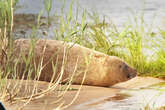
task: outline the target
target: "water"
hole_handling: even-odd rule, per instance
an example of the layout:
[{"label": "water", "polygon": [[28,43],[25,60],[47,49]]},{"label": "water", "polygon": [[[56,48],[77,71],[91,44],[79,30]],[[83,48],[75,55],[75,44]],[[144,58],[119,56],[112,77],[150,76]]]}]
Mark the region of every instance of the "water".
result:
[{"label": "water", "polygon": [[[146,23],[145,27],[148,29],[149,28],[151,32],[155,33],[159,31],[158,29],[160,28],[164,28],[164,24],[165,20],[164,21],[165,9],[165,1],[163,0],[76,0],[73,4],[73,14],[75,18],[77,16],[76,12],[77,8],[75,7],[79,7],[78,10],[79,14],[78,16],[78,20],[81,20],[83,9],[86,9],[88,13],[97,12],[97,13],[100,17],[100,19],[103,19],[103,16],[106,16],[106,21],[110,23],[110,21],[116,25],[119,30],[123,29],[124,25],[129,23],[134,26],[135,22],[134,17],[138,15],[138,24],[140,24],[140,18],[143,14],[144,11],[144,22]],[[47,13],[44,9],[44,0],[19,0],[19,2],[17,5],[17,9],[15,13],[18,14],[35,14],[35,15],[41,12],[42,9],[43,13],[43,16],[47,17]],[[53,0],[51,14],[51,16],[55,15],[57,16],[61,14],[61,10],[64,4],[63,0]],[[65,5],[64,12],[68,13],[69,8],[71,3],[72,3],[72,0],[65,0]],[[54,25],[49,29],[52,30],[47,32],[50,33],[49,37],[53,36],[53,34],[55,34],[50,31],[55,30],[55,25]],[[90,17],[88,15],[86,19],[90,21]],[[28,36],[30,35],[29,33]]]},{"label": "water", "polygon": [[87,102],[79,105],[75,106],[75,109],[80,110],[144,110],[144,107],[148,106],[148,107],[152,108],[149,110],[154,110],[157,108],[161,108],[159,107],[165,106],[165,86],[165,82],[158,84],[143,88],[135,89],[130,89],[121,91],[120,93],[112,97],[105,97],[100,99],[96,99],[92,101]]},{"label": "water", "polygon": [[[135,15],[140,15],[144,10],[145,16],[145,22],[147,22],[149,24],[154,20],[155,27],[159,26],[163,26],[162,23],[164,21],[165,1],[163,0],[79,0],[79,9],[80,17],[83,8],[87,9],[89,12],[96,11],[101,16],[105,15],[106,16],[110,19],[107,20],[111,20],[119,27],[123,26],[124,23],[128,21],[128,17],[131,16],[132,16],[132,12],[134,12],[137,14]],[[42,10],[44,9],[44,7],[43,0],[19,0],[18,8],[19,7],[24,7],[22,8],[17,9],[16,13],[37,14]],[[57,15],[61,13],[61,8],[63,4],[62,0],[53,0],[53,8],[51,12],[51,15],[57,14]],[[67,12],[71,3],[72,0],[66,0],[65,11]],[[73,7],[74,13],[75,16],[76,14],[76,2],[75,2]],[[45,17],[46,16],[46,12],[44,12]],[[155,14],[156,12],[156,16]]]}]

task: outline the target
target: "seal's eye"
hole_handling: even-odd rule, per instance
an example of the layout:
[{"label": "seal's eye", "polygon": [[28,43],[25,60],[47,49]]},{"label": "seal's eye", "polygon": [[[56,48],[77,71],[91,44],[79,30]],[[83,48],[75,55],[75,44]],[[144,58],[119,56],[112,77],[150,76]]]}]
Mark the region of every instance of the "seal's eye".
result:
[{"label": "seal's eye", "polygon": [[121,64],[120,63],[119,68],[125,69],[128,69],[128,65],[126,64]]}]

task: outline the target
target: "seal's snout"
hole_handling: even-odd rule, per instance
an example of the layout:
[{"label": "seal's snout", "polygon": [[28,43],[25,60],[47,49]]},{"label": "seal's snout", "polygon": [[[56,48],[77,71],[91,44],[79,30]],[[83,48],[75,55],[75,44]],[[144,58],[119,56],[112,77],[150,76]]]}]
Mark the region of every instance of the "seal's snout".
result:
[{"label": "seal's snout", "polygon": [[132,74],[128,74],[127,77],[128,79],[132,79],[132,78],[136,77],[136,74],[134,73]]},{"label": "seal's snout", "polygon": [[132,79],[132,78],[136,77],[137,73],[136,70],[134,70],[129,74],[127,76],[128,79]]}]

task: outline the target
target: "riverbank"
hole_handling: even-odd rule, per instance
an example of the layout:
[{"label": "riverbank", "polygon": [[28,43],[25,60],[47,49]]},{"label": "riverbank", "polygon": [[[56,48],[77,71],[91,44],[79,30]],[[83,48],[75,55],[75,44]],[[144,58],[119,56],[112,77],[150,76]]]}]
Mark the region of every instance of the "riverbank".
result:
[{"label": "riverbank", "polygon": [[[120,110],[122,106],[126,109],[128,110],[128,109],[132,108],[132,110],[138,110],[150,101],[151,100],[144,100],[147,102],[139,104],[139,101],[143,100],[144,101],[143,99],[138,99],[137,97],[145,95],[140,92],[138,94],[129,94],[129,92],[127,92],[128,94],[127,95],[119,94],[123,91],[129,91],[133,90],[137,92],[141,89],[144,88],[142,89],[151,90],[147,87],[157,84],[158,86],[161,82],[165,83],[165,81],[163,80],[158,79],[149,77],[136,77],[129,81],[115,85],[112,87],[108,88],[91,86],[82,86],[81,90],[78,96],[76,97],[76,95],[80,86],[78,85],[73,85],[69,88],[73,88],[66,92],[60,101],[60,103],[57,103],[57,96],[60,95],[59,88],[42,96],[42,95],[37,99],[31,100],[24,108],[23,106],[23,110],[42,110],[40,109],[52,110],[56,108],[61,104],[66,105],[70,104],[73,100],[75,96],[76,98],[76,99],[73,103],[67,110],[85,110],[83,109],[90,110],[101,110],[99,109],[107,110],[111,109],[112,110],[116,110],[116,109]],[[38,83],[37,90],[41,91],[45,89],[50,85],[48,84],[50,83],[37,81],[38,82],[30,81],[23,81],[22,85],[33,88],[34,84]],[[7,110],[13,110],[13,108],[21,107],[24,104],[23,101],[19,100],[14,103],[15,104],[10,104],[10,100],[9,102],[2,102],[4,103]],[[147,94],[149,95],[144,97],[154,97],[154,95],[159,95],[159,93],[156,89],[152,89],[153,91],[157,91],[157,94]],[[8,83],[12,82],[12,84],[16,83],[16,80],[9,80]],[[24,90],[21,90],[19,94],[24,94]],[[131,97],[135,97],[132,101]],[[29,90],[29,92],[33,90],[33,89]],[[155,102],[157,103],[161,103],[159,102]],[[165,103],[165,102],[160,102],[163,103]],[[28,101],[28,100],[29,99],[25,100]]]}]

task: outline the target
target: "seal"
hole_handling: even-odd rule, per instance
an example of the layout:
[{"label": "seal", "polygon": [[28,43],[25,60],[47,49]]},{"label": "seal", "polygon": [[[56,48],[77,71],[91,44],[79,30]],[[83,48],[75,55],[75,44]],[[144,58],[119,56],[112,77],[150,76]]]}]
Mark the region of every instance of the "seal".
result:
[{"label": "seal", "polygon": [[[29,67],[22,61],[26,58],[28,59],[33,55],[32,59],[29,66],[30,67],[34,67],[33,72],[31,77],[34,78],[37,71],[37,67],[41,69],[39,80],[50,81],[59,81],[60,79],[60,82],[65,83],[69,81],[74,84],[81,84],[95,86],[105,86],[105,87],[114,85],[115,84],[121,82],[126,81],[136,76],[136,70],[129,66],[129,65],[119,58],[115,56],[109,56],[105,54],[73,43],[67,43],[63,41],[52,40],[48,40],[40,39],[35,41],[26,39],[19,39],[14,41],[14,51],[15,59],[16,57],[19,61],[19,65],[18,67],[19,73],[25,73],[25,67]],[[23,75],[23,74],[19,75],[24,77],[27,78],[28,74]]]}]

